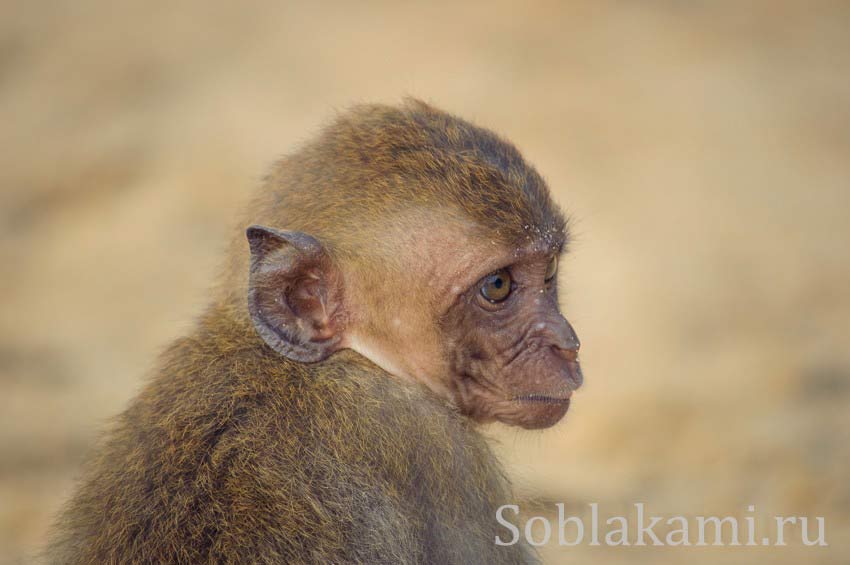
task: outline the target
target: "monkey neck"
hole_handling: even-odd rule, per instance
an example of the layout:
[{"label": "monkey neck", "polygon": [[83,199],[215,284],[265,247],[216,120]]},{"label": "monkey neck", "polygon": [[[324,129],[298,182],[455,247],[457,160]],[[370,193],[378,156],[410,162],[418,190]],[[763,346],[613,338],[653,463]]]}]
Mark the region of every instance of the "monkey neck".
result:
[{"label": "monkey neck", "polygon": [[326,366],[345,362],[365,371],[377,378],[395,380],[388,372],[355,351],[347,349],[339,352],[322,362],[306,364],[290,360],[276,352],[265,343],[256,331],[245,306],[231,292],[212,302],[200,318],[195,329],[187,338],[180,340],[165,355],[167,365],[178,363],[183,358],[197,366],[197,356],[219,364],[231,362],[246,368],[233,375],[226,371],[221,375],[246,380],[266,377],[271,374],[282,378],[286,381],[325,371]]},{"label": "monkey neck", "polygon": [[[203,341],[208,342],[223,350],[214,354],[218,356],[236,350],[244,351],[251,350],[256,357],[270,358],[282,367],[290,367],[295,373],[301,370],[321,367],[323,363],[306,365],[289,360],[268,348],[257,333],[249,316],[245,297],[248,287],[233,277],[230,285],[219,290],[214,299],[201,318],[197,333],[202,336]],[[428,375],[414,365],[409,367],[396,366],[391,360],[393,355],[374,346],[371,342],[354,337],[345,349],[331,356],[338,359],[341,355],[346,359],[364,366],[373,372],[397,381],[401,386],[426,389],[454,411],[455,407],[451,402],[454,392],[436,375]],[[382,341],[391,341],[387,338]]]}]

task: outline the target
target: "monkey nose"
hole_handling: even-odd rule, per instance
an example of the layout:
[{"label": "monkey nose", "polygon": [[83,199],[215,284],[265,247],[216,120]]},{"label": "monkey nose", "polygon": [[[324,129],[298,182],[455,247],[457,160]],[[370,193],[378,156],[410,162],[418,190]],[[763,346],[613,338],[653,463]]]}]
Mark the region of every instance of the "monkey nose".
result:
[{"label": "monkey nose", "polygon": [[566,358],[571,361],[576,361],[578,352],[581,346],[580,341],[571,325],[565,318],[561,318],[555,329],[555,340],[554,347]]}]

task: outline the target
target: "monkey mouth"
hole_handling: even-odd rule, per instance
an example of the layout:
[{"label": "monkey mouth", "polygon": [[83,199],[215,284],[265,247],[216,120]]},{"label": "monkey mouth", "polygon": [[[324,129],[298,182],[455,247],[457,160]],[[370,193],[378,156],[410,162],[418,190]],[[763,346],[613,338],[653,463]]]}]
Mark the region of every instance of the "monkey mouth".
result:
[{"label": "monkey mouth", "polygon": [[564,397],[556,397],[538,394],[528,394],[524,395],[519,395],[512,398],[511,400],[515,402],[524,402],[537,403],[550,404],[569,405],[571,397],[571,393]]}]

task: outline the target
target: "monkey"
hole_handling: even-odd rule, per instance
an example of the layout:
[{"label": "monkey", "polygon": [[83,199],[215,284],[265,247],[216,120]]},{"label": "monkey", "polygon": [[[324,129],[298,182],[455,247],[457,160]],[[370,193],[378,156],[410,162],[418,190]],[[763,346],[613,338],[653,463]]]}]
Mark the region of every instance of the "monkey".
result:
[{"label": "monkey", "polygon": [[526,544],[497,545],[496,511],[512,497],[509,481],[481,432],[481,424],[495,421],[528,429],[548,428],[563,418],[582,379],[577,334],[560,312],[557,291],[558,263],[570,243],[567,221],[540,175],[511,143],[489,131],[413,98],[397,106],[366,104],[341,113],[315,138],[273,165],[235,235],[207,305],[191,331],[166,348],[143,389],[101,439],[75,491],[55,522],[43,557],[51,563],[533,563],[537,554]]}]

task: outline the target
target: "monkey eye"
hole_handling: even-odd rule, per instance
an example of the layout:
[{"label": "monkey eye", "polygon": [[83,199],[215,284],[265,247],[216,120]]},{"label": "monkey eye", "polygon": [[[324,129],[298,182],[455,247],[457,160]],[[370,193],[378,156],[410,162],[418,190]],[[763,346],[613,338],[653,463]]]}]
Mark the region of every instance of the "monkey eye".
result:
[{"label": "monkey eye", "polygon": [[512,290],[512,279],[507,269],[502,269],[489,275],[485,278],[481,287],[481,293],[484,298],[493,303],[500,302],[506,299]]},{"label": "monkey eye", "polygon": [[558,259],[557,255],[552,257],[546,268],[545,277],[544,277],[546,282],[550,282],[554,278],[557,273],[558,265]]}]

